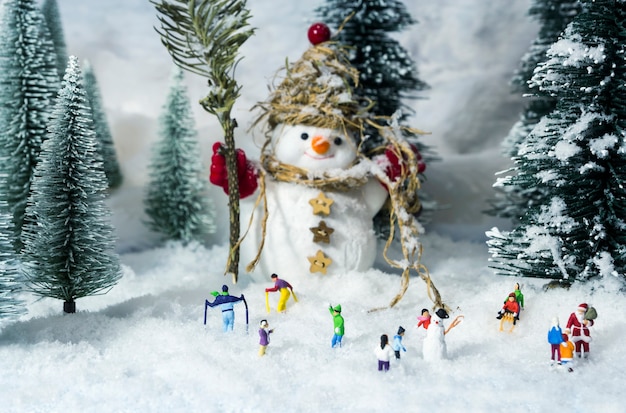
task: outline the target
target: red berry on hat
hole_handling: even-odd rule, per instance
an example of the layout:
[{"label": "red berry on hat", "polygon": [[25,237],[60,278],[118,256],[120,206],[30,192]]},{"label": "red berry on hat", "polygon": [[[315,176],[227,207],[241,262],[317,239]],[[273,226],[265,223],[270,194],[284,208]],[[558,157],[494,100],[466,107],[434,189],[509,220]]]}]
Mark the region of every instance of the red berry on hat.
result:
[{"label": "red berry on hat", "polygon": [[309,41],[314,45],[317,45],[326,41],[330,40],[331,34],[330,30],[326,24],[317,22],[311,25],[307,33]]}]

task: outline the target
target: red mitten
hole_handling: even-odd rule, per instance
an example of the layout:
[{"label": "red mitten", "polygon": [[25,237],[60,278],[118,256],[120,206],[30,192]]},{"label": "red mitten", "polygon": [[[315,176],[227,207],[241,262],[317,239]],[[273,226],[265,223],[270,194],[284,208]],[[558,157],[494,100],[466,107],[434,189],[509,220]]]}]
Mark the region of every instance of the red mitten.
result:
[{"label": "red mitten", "polygon": [[[236,153],[236,157],[240,199],[242,199],[254,193],[258,185],[258,176],[255,167],[251,162],[247,160],[246,156],[243,150],[237,148]],[[225,157],[222,153],[223,144],[218,142],[213,145],[213,154],[211,158],[210,176],[209,179],[212,184],[219,186],[228,194],[228,174]]]},{"label": "red mitten", "polygon": [[[406,166],[406,158],[400,161],[395,151],[389,146],[385,151],[384,155],[385,155],[387,163],[385,171],[387,175],[392,182],[394,181],[403,173]],[[418,149],[414,144],[410,144],[410,146],[415,155],[417,163],[417,169],[418,173],[422,173],[426,168],[426,164],[422,161],[422,157]]]}]

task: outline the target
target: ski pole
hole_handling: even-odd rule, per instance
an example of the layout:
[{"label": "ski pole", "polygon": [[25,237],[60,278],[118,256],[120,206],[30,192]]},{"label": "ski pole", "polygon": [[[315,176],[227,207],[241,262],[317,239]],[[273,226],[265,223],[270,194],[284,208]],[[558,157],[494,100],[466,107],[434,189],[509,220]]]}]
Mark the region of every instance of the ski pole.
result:
[{"label": "ski pole", "polygon": [[266,290],[265,295],[265,299],[266,309],[267,313],[270,313],[269,298],[269,294]]},{"label": "ski pole", "polygon": [[204,325],[206,325],[207,317],[207,311],[209,304],[208,300],[205,299],[205,303],[204,316]]}]

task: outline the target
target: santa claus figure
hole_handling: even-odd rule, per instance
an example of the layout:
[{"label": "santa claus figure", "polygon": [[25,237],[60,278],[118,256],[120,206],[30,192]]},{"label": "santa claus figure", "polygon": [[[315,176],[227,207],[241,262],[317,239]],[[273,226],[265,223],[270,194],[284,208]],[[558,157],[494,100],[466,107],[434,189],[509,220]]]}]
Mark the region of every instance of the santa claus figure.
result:
[{"label": "santa claus figure", "polygon": [[587,358],[589,351],[589,344],[591,340],[589,327],[593,326],[594,321],[585,316],[589,308],[588,304],[582,303],[577,308],[569,317],[566,327],[571,332],[571,340],[574,344],[576,357],[582,357]]}]

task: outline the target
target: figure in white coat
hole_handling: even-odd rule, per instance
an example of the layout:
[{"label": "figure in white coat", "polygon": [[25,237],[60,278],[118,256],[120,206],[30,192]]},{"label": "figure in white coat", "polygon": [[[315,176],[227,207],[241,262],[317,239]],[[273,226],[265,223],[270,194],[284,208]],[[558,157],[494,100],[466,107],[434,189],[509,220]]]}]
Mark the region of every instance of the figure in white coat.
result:
[{"label": "figure in white coat", "polygon": [[[250,227],[241,245],[241,264],[253,263],[246,269],[265,277],[270,273],[279,273],[296,279],[314,273],[325,275],[367,270],[372,267],[377,253],[377,244],[372,221],[388,198],[387,186],[378,179],[382,176],[393,182],[407,166],[397,151],[385,147],[370,159],[360,152],[359,144],[362,140],[365,120],[369,115],[349,86],[358,80],[358,74],[335,49],[321,45],[310,48],[301,59],[288,68],[288,75],[265,103],[259,105],[264,112],[260,119],[266,119],[268,130],[259,165],[250,162],[241,149],[237,155],[240,198],[246,198],[259,190],[258,196],[241,203],[242,228]],[[224,157],[221,153],[221,144],[217,143],[213,149],[210,181],[226,190],[228,186]],[[415,167],[415,173],[424,171],[424,164],[420,162]],[[412,154],[414,162],[420,159],[419,154]]]}]

